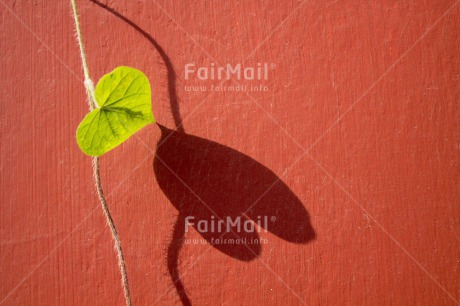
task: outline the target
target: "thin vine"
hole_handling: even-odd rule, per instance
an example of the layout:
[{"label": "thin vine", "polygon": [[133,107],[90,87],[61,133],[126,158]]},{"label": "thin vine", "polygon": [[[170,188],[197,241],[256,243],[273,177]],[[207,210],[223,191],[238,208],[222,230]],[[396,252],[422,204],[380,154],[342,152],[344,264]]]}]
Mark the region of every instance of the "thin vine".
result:
[{"label": "thin vine", "polygon": [[[101,205],[107,224],[110,229],[115,246],[115,248],[118,260],[118,264],[121,275],[121,279],[126,305],[131,306],[131,298],[127,273],[121,242],[112,217],[103,191],[100,174],[100,165],[99,156],[92,156],[93,176],[95,185]],[[86,89],[88,100],[90,112],[99,107],[95,97],[95,92],[94,85],[90,77],[89,71],[86,59],[86,57],[77,10],[76,1],[72,0],[71,1],[77,36],[84,75],[84,84]]]}]

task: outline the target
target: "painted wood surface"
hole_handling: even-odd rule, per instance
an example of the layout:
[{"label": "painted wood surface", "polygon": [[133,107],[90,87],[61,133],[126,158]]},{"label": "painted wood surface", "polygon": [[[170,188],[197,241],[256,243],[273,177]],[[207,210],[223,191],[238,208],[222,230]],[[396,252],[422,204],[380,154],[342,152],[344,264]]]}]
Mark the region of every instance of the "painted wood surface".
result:
[{"label": "painted wood surface", "polygon": [[[456,305],[460,298],[460,170],[459,165],[460,123],[460,5],[459,1],[190,1],[106,1],[101,4],[82,0],[78,2],[91,73],[95,81],[120,64],[142,69],[151,81],[155,117],[169,134],[181,122],[182,131],[156,150],[163,133],[152,124],[117,149],[102,157],[102,180],[125,252],[134,305],[169,305],[182,303],[168,271],[175,262],[186,297],[195,305]],[[0,129],[1,145],[0,202],[0,305],[120,305],[124,303],[113,245],[92,184],[90,161],[76,146],[75,130],[87,111],[82,74],[69,3],[65,1],[0,1],[1,80]],[[245,219],[261,214],[276,218],[267,225],[268,231],[246,236],[266,239],[268,243],[250,248],[183,244],[173,261],[168,251],[180,233],[176,217],[194,213],[203,219],[212,217],[195,194],[223,216],[236,216],[248,209]],[[242,68],[267,63],[267,80],[200,80],[195,73],[186,79],[184,67],[192,62],[195,68],[242,64]],[[267,91],[228,91],[238,85],[260,86]],[[276,180],[276,186],[251,209],[250,205]],[[191,240],[204,237],[194,227],[184,237]],[[181,186],[168,167],[182,175],[182,179],[193,191]],[[188,91],[189,86],[206,86],[206,91]]]}]

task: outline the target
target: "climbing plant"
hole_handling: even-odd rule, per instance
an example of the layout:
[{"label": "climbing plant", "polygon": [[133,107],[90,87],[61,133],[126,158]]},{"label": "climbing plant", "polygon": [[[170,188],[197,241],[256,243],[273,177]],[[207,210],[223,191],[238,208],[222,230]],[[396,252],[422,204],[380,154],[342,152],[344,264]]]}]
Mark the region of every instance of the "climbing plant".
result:
[{"label": "climbing plant", "polygon": [[121,144],[145,126],[155,121],[152,111],[150,85],[146,76],[139,70],[124,66],[118,67],[101,78],[95,88],[90,77],[75,0],[71,0],[81,59],[84,76],[84,85],[86,90],[89,108],[90,112],[86,115],[77,128],[76,139],[79,147],[85,154],[92,156],[93,174],[98,197],[115,245],[126,304],[131,306],[131,299],[127,271],[120,239],[108,206],[103,190],[100,175],[100,165],[99,160],[100,156]]}]

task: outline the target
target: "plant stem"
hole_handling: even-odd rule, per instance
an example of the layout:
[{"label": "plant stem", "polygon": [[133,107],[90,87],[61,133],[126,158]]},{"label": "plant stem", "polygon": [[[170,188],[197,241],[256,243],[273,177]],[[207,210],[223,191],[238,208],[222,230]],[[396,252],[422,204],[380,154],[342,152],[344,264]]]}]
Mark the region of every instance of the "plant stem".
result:
[{"label": "plant stem", "polygon": [[[100,175],[100,170],[99,157],[93,157],[92,161],[93,169],[93,175],[98,195],[107,224],[110,229],[115,246],[115,248],[118,260],[118,264],[121,275],[122,286],[127,306],[131,306],[131,299],[128,280],[126,267],[120,239],[110,212],[103,190]],[[73,15],[77,34],[77,38],[80,49],[80,53],[84,75],[84,83],[88,98],[88,103],[90,110],[99,107],[96,101],[94,91],[94,86],[89,74],[89,70],[87,64],[78,16],[76,4],[75,0],[71,0],[73,11]]]},{"label": "plant stem", "polygon": [[131,306],[131,301],[130,292],[126,267],[120,239],[113,220],[110,213],[103,191],[100,176],[99,157],[93,157],[93,174],[98,194],[107,223],[111,231],[114,242],[117,255],[118,259],[118,263],[122,279],[122,285],[127,306]]},{"label": "plant stem", "polygon": [[90,77],[85,53],[84,46],[82,38],[80,25],[78,16],[76,3],[75,0],[71,0],[72,7],[73,11],[73,15],[75,23],[75,26],[77,34],[77,38],[80,50],[80,53],[84,75],[84,83],[87,93],[90,110],[92,110],[97,107],[99,107],[96,101],[94,93],[94,85]]}]

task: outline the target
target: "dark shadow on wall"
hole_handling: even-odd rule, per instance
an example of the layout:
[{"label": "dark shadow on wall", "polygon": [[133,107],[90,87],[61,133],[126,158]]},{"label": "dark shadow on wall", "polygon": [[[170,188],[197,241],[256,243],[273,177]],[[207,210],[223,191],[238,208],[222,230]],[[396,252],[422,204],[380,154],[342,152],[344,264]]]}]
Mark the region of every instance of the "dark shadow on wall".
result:
[{"label": "dark shadow on wall", "polygon": [[[252,158],[231,148],[212,141],[184,133],[175,131],[159,125],[162,133],[154,159],[154,171],[158,184],[170,201],[179,212],[174,228],[173,237],[168,250],[168,268],[182,301],[186,305],[191,304],[179,276],[178,267],[179,252],[185,240],[186,219],[208,243],[221,252],[238,260],[251,261],[260,255],[262,246],[257,229],[259,225],[266,230],[287,241],[295,243],[307,243],[315,238],[315,232],[311,224],[309,215],[302,203],[282,180],[269,169]],[[258,225],[245,231],[243,225],[249,220]],[[227,222],[227,217],[232,221],[240,219],[239,226]],[[200,222],[207,225],[207,228],[197,226]],[[218,227],[219,220],[223,220],[220,231]],[[210,229],[214,223],[214,232]]]},{"label": "dark shadow on wall", "polygon": [[[269,169],[252,158],[227,146],[195,136],[175,131],[159,125],[162,132],[154,162],[154,168],[158,183],[169,199],[179,212],[196,218],[190,221],[196,223],[200,220],[208,220],[210,225],[212,219],[224,218],[228,216],[234,218],[241,216],[243,220],[250,219],[258,223],[266,230],[287,241],[295,243],[305,243],[313,239],[315,235],[310,223],[309,216],[302,203],[283,181]],[[255,247],[252,252],[246,248],[215,246],[222,252],[235,258],[246,261],[254,259],[260,252],[260,247]],[[259,237],[255,234],[239,234],[248,240]],[[211,239],[212,234],[202,234],[204,238]],[[264,222],[260,217],[269,216],[268,221]]]},{"label": "dark shadow on wall", "polygon": [[[287,241],[295,243],[306,243],[315,238],[315,233],[311,225],[309,216],[302,203],[282,180],[269,169],[252,158],[233,149],[215,142],[181,132],[177,132],[160,125],[162,133],[154,161],[154,169],[158,184],[182,216],[192,217],[189,221],[210,244],[217,239],[243,239],[248,244],[213,244],[216,249],[234,258],[244,261],[249,261],[257,257],[261,251],[261,245],[249,243],[259,238],[256,225],[254,232],[248,224],[249,231],[243,230],[242,226],[232,226],[228,233],[223,225],[220,232],[217,228],[218,220],[223,220],[241,218],[241,225],[247,220],[251,220],[266,230]],[[207,232],[197,226],[198,222],[204,220],[208,227]],[[215,225],[214,232],[210,232],[211,224]],[[185,220],[179,220],[183,225]]]},{"label": "dark shadow on wall", "polygon": [[[177,95],[175,88],[175,72],[170,60],[159,44],[146,32],[133,22],[113,9],[95,0],[89,0],[108,11],[132,27],[146,38],[154,47],[164,61],[168,74],[168,90],[171,108],[176,128],[172,130],[160,125],[161,134],[153,164],[154,172],[159,186],[179,213],[173,229],[173,236],[168,249],[167,265],[172,281],[181,300],[184,305],[192,305],[180,277],[178,266],[180,250],[184,243],[186,225],[185,220],[188,216],[190,225],[194,227],[208,243],[221,252],[241,261],[251,261],[261,254],[262,245],[258,242],[260,238],[255,225],[255,231],[248,231],[235,225],[230,226],[230,232],[224,224],[219,231],[217,227],[220,220],[226,221],[228,217],[233,221],[240,217],[240,225],[254,223],[259,224],[262,228],[287,241],[294,243],[307,243],[315,238],[315,232],[311,224],[309,215],[302,203],[286,184],[269,169],[252,158],[231,148],[209,140],[186,134],[182,126]],[[201,221],[209,226],[207,231],[200,230],[196,225]],[[216,244],[216,240],[224,241],[239,241],[244,243],[222,243]],[[215,226],[214,231],[210,230],[211,223]]]},{"label": "dark shadow on wall", "polygon": [[[179,251],[183,244],[185,235],[185,218],[189,218],[190,225],[194,227],[208,243],[223,253],[242,261],[254,260],[261,252],[261,243],[251,243],[260,239],[257,231],[245,231],[241,226],[248,220],[252,220],[266,230],[287,241],[297,243],[306,243],[315,238],[315,232],[311,225],[309,216],[302,203],[290,189],[269,169],[250,157],[224,145],[185,133],[175,131],[160,125],[162,133],[154,160],[154,170],[158,184],[179,213],[174,229],[173,239],[168,250],[168,266],[173,279],[180,279],[177,266]],[[224,225],[218,230],[218,220],[225,220],[229,218],[233,221],[240,217],[240,228],[236,225],[230,227],[230,232]],[[182,282],[178,282],[176,286],[184,304],[190,303],[185,292]],[[216,240],[221,242],[225,239],[229,241],[244,241],[240,244],[230,243],[215,244]],[[207,232],[196,226],[200,222],[208,225]],[[209,230],[214,223],[214,231]]]}]

